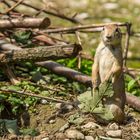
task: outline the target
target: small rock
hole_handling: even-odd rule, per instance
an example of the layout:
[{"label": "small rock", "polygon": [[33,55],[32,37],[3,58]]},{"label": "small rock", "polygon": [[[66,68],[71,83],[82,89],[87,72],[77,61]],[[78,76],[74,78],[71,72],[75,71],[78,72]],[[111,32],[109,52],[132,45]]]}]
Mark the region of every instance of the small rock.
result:
[{"label": "small rock", "polygon": [[52,124],[56,122],[56,120],[50,120],[49,123]]},{"label": "small rock", "polygon": [[111,10],[117,9],[119,7],[118,3],[106,3],[102,6],[106,9]]},{"label": "small rock", "polygon": [[49,137],[45,137],[47,138],[40,139],[43,140],[50,140]]},{"label": "small rock", "polygon": [[69,125],[71,124],[67,123],[66,124],[62,126],[59,130],[60,132],[64,132],[64,131],[71,126]]},{"label": "small rock", "polygon": [[65,134],[67,138],[73,139],[82,140],[85,138],[83,134],[77,130],[72,130],[68,129],[70,130],[66,130]]},{"label": "small rock", "polygon": [[109,130],[108,132],[107,130],[107,135],[114,138],[121,138],[122,134],[122,131],[120,130]]},{"label": "small rock", "polygon": [[113,123],[109,125],[108,128],[110,130],[118,130],[119,128],[119,126],[115,123]]},{"label": "small rock", "polygon": [[56,109],[61,109],[62,103],[56,103],[55,106]]},{"label": "small rock", "polygon": [[44,105],[48,103],[48,101],[44,99],[41,99],[40,103],[41,101],[41,105],[42,103]]},{"label": "small rock", "polygon": [[25,137],[24,135],[24,139],[27,140],[31,140],[32,137],[30,135],[26,135]]},{"label": "small rock", "polygon": [[101,126],[93,122],[88,122],[88,123],[80,127],[82,128],[89,129],[93,129],[97,128],[102,129]]},{"label": "small rock", "polygon": [[91,136],[85,136],[85,140],[93,140],[95,139]]},{"label": "small rock", "polygon": [[10,134],[8,138],[10,140],[17,140],[18,139],[16,134]]},{"label": "small rock", "polygon": [[64,133],[56,133],[55,137],[56,137],[57,140],[64,140],[66,137]]},{"label": "small rock", "polygon": [[80,20],[84,20],[84,19],[89,17],[88,13],[81,13],[77,15],[76,14],[76,19]]},{"label": "small rock", "polygon": [[66,107],[70,112],[73,108],[73,106],[71,105],[67,105]]}]

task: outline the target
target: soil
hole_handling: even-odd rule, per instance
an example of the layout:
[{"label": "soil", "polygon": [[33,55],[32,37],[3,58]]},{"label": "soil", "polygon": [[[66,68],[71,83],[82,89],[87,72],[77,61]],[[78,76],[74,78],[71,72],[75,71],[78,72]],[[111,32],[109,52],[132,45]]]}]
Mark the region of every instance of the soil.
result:
[{"label": "soil", "polygon": [[[31,139],[36,140],[40,140],[44,138],[49,138],[52,140],[62,139],[62,136],[61,138],[57,138],[60,132],[59,131],[61,127],[65,125],[68,121],[69,116],[78,112],[78,110],[74,109],[71,111],[64,114],[54,115],[59,111],[55,109],[54,104],[50,106],[49,104],[44,105],[40,104],[37,104],[34,111],[34,108],[31,108],[29,112],[24,111],[24,113],[20,114],[19,120],[20,124],[20,129],[30,128],[34,129],[40,133],[36,134],[38,135],[33,137],[31,135],[27,135],[23,136],[24,135],[17,136],[13,134],[9,134],[0,138],[0,140],[2,139],[7,140],[21,139],[24,140],[28,139],[29,140]],[[108,126],[112,124],[113,122],[109,124],[103,124],[96,121],[92,115],[88,114],[84,114],[84,120],[80,125],[74,124],[70,124],[70,127],[66,128],[66,130],[69,129],[76,129],[83,133],[85,136],[89,135],[93,137],[94,138],[103,139],[99,137],[104,137],[109,138],[106,133],[108,130]],[[140,121],[138,113],[134,112],[135,111],[131,109],[131,112],[127,116],[125,122],[124,120],[124,124],[118,125],[120,124],[117,124],[119,128],[117,129],[122,130],[122,134],[121,139],[127,140],[131,140],[140,139]],[[81,126],[82,125],[86,124],[91,121],[95,123],[101,127],[97,128],[90,130],[82,129]]]}]

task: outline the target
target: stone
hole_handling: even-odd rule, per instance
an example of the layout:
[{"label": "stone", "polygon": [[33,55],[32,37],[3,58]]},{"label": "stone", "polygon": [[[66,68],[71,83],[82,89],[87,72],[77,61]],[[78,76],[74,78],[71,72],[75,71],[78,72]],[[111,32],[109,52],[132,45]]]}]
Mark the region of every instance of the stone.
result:
[{"label": "stone", "polygon": [[67,138],[71,139],[80,140],[84,140],[85,139],[84,134],[83,134],[77,130],[73,130],[67,129],[69,130],[66,130],[65,134]]},{"label": "stone", "polygon": [[56,120],[50,120],[49,123],[52,124],[56,122]]},{"label": "stone", "polygon": [[16,134],[10,134],[8,138],[10,140],[17,140],[18,139]]},{"label": "stone", "polygon": [[93,140],[95,139],[91,136],[85,136],[85,140]]},{"label": "stone", "polygon": [[106,3],[102,6],[106,9],[111,10],[117,9],[119,7],[118,3]]},{"label": "stone", "polygon": [[93,129],[97,128],[101,129],[103,128],[99,125],[93,122],[88,122],[88,123],[80,127],[82,128],[89,129]]},{"label": "stone", "polygon": [[62,126],[59,130],[61,132],[63,132],[71,126],[69,125],[71,124],[67,123],[66,124]]},{"label": "stone", "polygon": [[62,140],[66,139],[66,137],[64,133],[57,133],[56,132],[55,137],[57,140]]},{"label": "stone", "polygon": [[40,140],[50,140],[49,137],[45,137],[47,138],[43,138]]},{"label": "stone", "polygon": [[108,136],[115,138],[121,138],[122,134],[122,131],[120,130],[110,130],[106,132]]},{"label": "stone", "polygon": [[44,104],[48,104],[48,101],[44,99],[41,99],[40,103],[41,101],[41,104],[46,105]]},{"label": "stone", "polygon": [[27,140],[31,140],[32,137],[30,135],[26,135],[25,137],[24,135],[24,139]]},{"label": "stone", "polygon": [[119,126],[115,123],[113,123],[109,125],[108,128],[110,130],[118,130],[119,128]]},{"label": "stone", "polygon": [[56,103],[55,106],[56,109],[61,109],[62,103]]}]

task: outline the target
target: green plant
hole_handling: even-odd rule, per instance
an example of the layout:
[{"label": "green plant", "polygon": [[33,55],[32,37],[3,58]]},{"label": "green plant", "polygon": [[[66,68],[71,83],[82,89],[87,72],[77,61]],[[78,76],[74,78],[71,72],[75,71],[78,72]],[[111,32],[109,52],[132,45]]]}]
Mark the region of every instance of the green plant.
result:
[{"label": "green plant", "polygon": [[138,79],[139,81],[140,77],[139,77],[135,80],[129,76],[127,75],[125,75],[125,79],[126,91],[127,91],[132,94],[136,96],[140,96],[140,91],[138,83],[137,85],[137,81]]}]

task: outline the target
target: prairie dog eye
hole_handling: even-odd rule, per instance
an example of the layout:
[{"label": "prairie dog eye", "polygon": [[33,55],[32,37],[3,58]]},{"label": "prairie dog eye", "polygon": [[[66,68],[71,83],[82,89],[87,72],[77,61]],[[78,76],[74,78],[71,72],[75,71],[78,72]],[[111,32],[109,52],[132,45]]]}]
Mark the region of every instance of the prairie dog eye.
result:
[{"label": "prairie dog eye", "polygon": [[115,32],[118,33],[120,33],[120,29],[118,27]]}]

